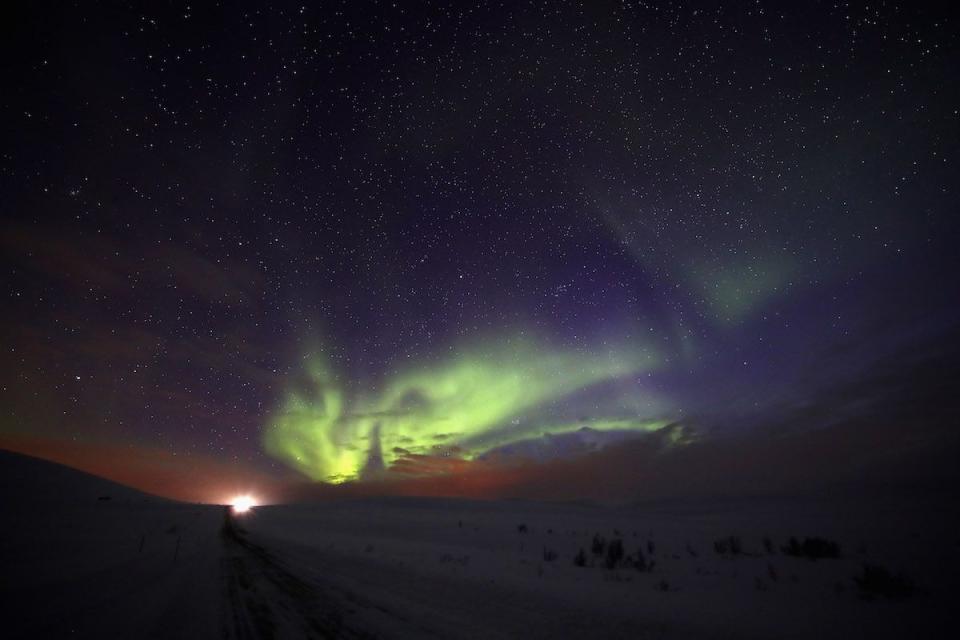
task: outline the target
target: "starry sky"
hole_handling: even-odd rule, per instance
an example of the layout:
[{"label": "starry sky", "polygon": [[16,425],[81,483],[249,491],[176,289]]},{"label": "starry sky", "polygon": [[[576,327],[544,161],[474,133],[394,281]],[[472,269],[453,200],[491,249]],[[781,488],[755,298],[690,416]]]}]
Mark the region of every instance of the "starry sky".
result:
[{"label": "starry sky", "polygon": [[270,494],[288,486],[402,484],[427,493],[450,478],[474,478],[436,491],[497,496],[524,482],[534,496],[568,497],[606,467],[591,496],[686,475],[682,463],[651,477],[652,456],[741,460],[737,467],[806,453],[848,470],[852,456],[937,447],[953,437],[960,319],[956,150],[958,146],[958,20],[945,9],[908,3],[628,2],[456,2],[192,3],[75,3],[20,5],[6,20],[3,58],[0,256],[3,268],[0,446],[57,460],[169,496],[219,502],[236,489]]}]

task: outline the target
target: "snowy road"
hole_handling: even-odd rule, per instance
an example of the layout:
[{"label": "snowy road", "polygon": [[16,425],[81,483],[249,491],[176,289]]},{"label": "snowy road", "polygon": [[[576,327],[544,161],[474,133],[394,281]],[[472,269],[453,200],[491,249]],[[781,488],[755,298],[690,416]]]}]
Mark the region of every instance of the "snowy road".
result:
[{"label": "snowy road", "polygon": [[308,583],[289,570],[266,549],[250,541],[226,508],[221,533],[223,552],[221,560],[221,572],[225,602],[224,636],[238,640],[255,640],[287,637],[360,639],[373,636],[345,625],[342,607],[339,599],[324,593],[318,585]]}]

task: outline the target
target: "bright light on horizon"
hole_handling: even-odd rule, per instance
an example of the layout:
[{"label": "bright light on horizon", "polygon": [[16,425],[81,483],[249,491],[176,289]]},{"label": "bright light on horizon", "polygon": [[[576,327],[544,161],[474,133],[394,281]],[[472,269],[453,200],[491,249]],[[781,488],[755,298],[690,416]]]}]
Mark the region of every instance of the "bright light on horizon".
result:
[{"label": "bright light on horizon", "polygon": [[231,503],[232,508],[235,513],[244,513],[249,511],[252,507],[257,506],[252,496],[248,495],[242,495],[234,498]]}]

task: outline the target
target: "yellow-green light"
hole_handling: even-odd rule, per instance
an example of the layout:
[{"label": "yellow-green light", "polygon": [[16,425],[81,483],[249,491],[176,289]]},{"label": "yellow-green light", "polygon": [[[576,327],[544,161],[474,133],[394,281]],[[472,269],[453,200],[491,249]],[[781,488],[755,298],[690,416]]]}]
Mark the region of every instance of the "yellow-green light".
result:
[{"label": "yellow-green light", "polygon": [[[649,371],[658,359],[648,350],[623,347],[591,352],[552,348],[524,337],[486,343],[459,351],[447,358],[398,371],[374,391],[349,398],[326,361],[317,355],[307,359],[308,387],[289,392],[264,432],[264,445],[269,453],[313,479],[328,482],[340,482],[360,477],[372,445],[382,449],[387,466],[397,457],[394,448],[415,452],[430,452],[439,443],[460,445],[466,458],[473,457],[494,446],[545,432],[562,432],[576,428],[569,423],[550,430],[538,421],[516,419],[588,387]],[[648,420],[598,420],[592,427],[647,430],[652,426]]]}]

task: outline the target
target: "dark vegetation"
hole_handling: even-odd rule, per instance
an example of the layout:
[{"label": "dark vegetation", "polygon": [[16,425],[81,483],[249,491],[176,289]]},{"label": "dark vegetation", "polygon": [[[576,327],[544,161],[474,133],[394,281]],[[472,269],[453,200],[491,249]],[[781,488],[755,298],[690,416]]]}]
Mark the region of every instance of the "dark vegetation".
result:
[{"label": "dark vegetation", "polygon": [[865,564],[861,573],[853,578],[862,596],[868,599],[874,599],[880,597],[890,599],[905,599],[916,594],[917,590],[912,581],[901,572],[895,574],[880,565]]},{"label": "dark vegetation", "polygon": [[772,539],[768,536],[763,537],[763,545],[765,550],[768,555],[771,555],[775,554],[775,548]]},{"label": "dark vegetation", "polygon": [[714,541],[714,549],[717,554],[725,556],[727,555],[736,556],[740,555],[742,552],[742,544],[739,537],[731,535]]},{"label": "dark vegetation", "polygon": [[592,541],[591,546],[591,551],[594,556],[599,556],[603,554],[605,549],[606,543],[605,539],[598,534],[595,534]]},{"label": "dark vegetation", "polygon": [[806,538],[801,542],[797,538],[791,537],[788,543],[780,549],[786,555],[807,558],[813,560],[829,558],[840,558],[840,547],[838,543],[823,538],[815,537],[810,537]]},{"label": "dark vegetation", "polygon": [[[656,543],[651,538],[641,541],[632,553],[628,553],[620,530],[614,529],[615,536],[608,539],[599,532],[594,532],[588,547],[580,547],[571,560],[576,567],[602,567],[613,572],[608,579],[620,581],[631,579],[614,571],[618,569],[631,569],[641,572],[653,572],[656,563],[652,558],[656,552]],[[728,558],[773,556],[780,552],[786,555],[814,560],[840,557],[840,544],[822,537],[790,538],[784,546],[778,547],[769,535],[764,535],[760,540],[762,551],[753,553],[746,551],[740,536],[731,534],[713,540],[715,554]],[[916,592],[912,583],[901,574],[892,574],[882,567],[867,564],[861,574],[853,578],[864,597],[904,598]],[[785,579],[771,561],[767,563],[754,578],[755,589],[765,591],[787,579],[797,582],[797,576],[788,574]],[[560,555],[556,550],[545,545],[541,548],[543,563],[554,563]],[[684,546],[687,557],[698,558],[700,553],[687,541]],[[673,590],[666,581],[662,581],[653,587],[664,592]],[[518,534],[529,533],[526,524],[517,525]],[[697,567],[697,575],[716,575]],[[670,556],[679,561],[682,557],[682,552],[676,552]],[[539,565],[542,576],[543,565]],[[553,529],[545,529],[548,534]]]},{"label": "dark vegetation", "polygon": [[624,557],[624,550],[622,540],[618,539],[611,540],[607,548],[607,552],[605,560],[605,565],[607,569],[615,569]]},{"label": "dark vegetation", "polygon": [[638,549],[635,555],[631,560],[633,567],[640,572],[648,572],[653,570],[655,562],[651,560],[648,561],[644,555],[641,549]]},{"label": "dark vegetation", "polygon": [[581,547],[578,552],[575,556],[573,561],[575,566],[581,567],[585,567],[587,563],[587,558],[585,550]]}]

